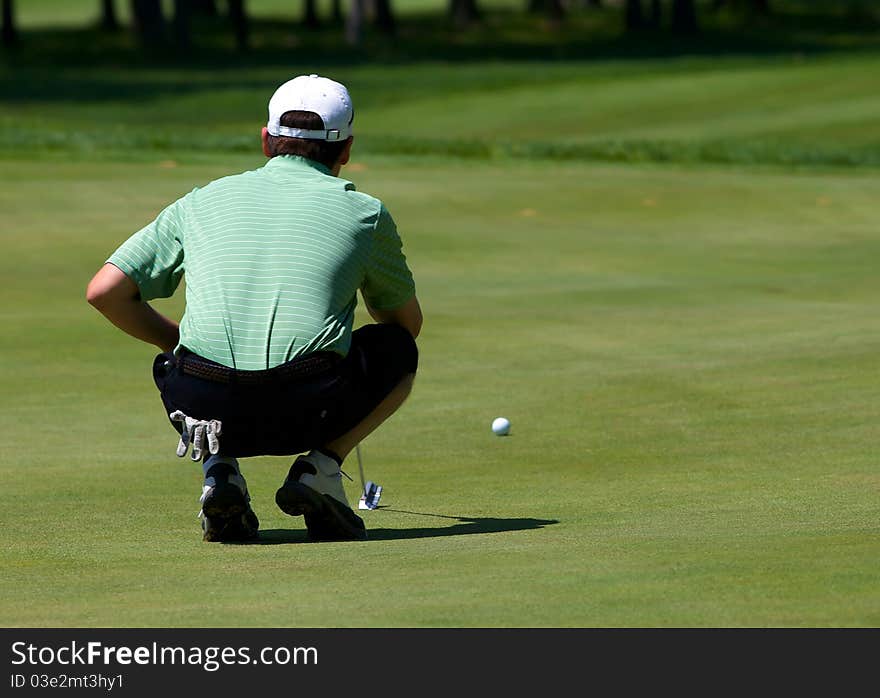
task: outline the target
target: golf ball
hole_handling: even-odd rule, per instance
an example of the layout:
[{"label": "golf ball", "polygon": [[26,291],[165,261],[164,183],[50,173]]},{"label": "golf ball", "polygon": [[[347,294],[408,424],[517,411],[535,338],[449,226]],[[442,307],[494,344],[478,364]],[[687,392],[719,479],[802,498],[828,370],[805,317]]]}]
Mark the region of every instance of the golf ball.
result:
[{"label": "golf ball", "polygon": [[508,434],[510,430],[510,421],[506,418],[502,417],[498,417],[492,421],[492,430],[495,434],[499,436],[503,436]]}]

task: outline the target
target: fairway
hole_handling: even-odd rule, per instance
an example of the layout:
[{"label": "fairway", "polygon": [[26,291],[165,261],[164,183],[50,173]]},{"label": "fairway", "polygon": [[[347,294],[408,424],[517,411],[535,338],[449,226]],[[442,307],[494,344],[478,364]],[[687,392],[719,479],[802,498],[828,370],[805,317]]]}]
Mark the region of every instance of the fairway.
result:
[{"label": "fairway", "polygon": [[[227,29],[215,28],[191,62],[141,61],[131,40],[85,27],[99,3],[20,2],[25,43],[18,54],[0,54],[0,320],[0,479],[5,497],[0,524],[0,619],[6,628],[863,628],[880,627],[880,477],[874,452],[880,406],[880,275],[880,99],[875,88],[880,56],[867,32],[840,30],[811,54],[768,43],[773,24],[748,34],[753,52],[700,52],[654,55],[635,40],[614,42],[612,15],[572,12],[569,28],[557,35],[542,24],[518,56],[516,38],[531,26],[511,0],[490,0],[487,25],[464,32],[450,59],[443,27],[419,44],[434,0],[402,2],[398,51],[373,53],[377,37],[368,35],[364,53],[308,54],[334,39],[280,24],[281,0],[254,1],[253,53],[238,57]],[[257,544],[204,544],[198,522],[201,466],[175,456],[176,440],[150,375],[155,350],[118,332],[85,301],[86,284],[115,248],[173,200],[218,177],[260,167],[259,135],[271,91],[294,74],[319,72],[349,84],[355,107],[353,159],[341,175],[384,201],[397,223],[425,317],[416,387],[402,409],[361,444],[365,476],[384,486],[379,510],[363,512],[367,542],[310,543],[302,519],[283,515],[273,500],[293,457],[241,459],[262,533]],[[355,454],[343,464],[350,501],[360,494]],[[177,320],[185,308],[180,294],[155,306]],[[490,426],[498,416],[510,419],[510,434],[496,437]],[[81,56],[64,32],[80,37]],[[361,304],[355,325],[369,321]],[[810,4],[791,2],[795,16]]]}]

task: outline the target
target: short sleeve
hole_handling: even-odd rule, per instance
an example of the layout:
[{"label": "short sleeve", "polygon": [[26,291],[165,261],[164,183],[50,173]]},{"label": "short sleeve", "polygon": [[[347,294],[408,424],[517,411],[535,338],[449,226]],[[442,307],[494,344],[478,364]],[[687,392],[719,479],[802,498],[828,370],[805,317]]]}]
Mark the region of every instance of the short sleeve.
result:
[{"label": "short sleeve", "polygon": [[155,220],[134,234],[119,247],[107,261],[117,267],[136,283],[139,288],[142,300],[170,297],[179,285],[184,269],[183,233],[184,229],[184,198],[170,205],[159,214]]},{"label": "short sleeve", "polygon": [[384,205],[381,208],[374,228],[365,277],[361,290],[365,300],[373,308],[379,310],[392,310],[406,304],[415,294],[415,287],[413,278],[402,249],[402,243],[394,221]]}]

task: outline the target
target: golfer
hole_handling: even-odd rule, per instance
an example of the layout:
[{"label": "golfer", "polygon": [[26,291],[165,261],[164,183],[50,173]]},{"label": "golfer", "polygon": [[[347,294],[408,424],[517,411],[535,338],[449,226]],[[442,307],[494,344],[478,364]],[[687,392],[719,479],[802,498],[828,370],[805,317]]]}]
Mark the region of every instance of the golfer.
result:
[{"label": "golfer", "polygon": [[[180,435],[176,454],[202,461],[204,477],[201,518],[204,541],[245,541],[258,537],[258,524],[238,459],[258,455],[297,456],[276,493],[276,504],[289,515],[302,516],[312,541],[366,539],[365,523],[350,507],[343,486],[341,465],[354,447],[398,409],[410,393],[418,363],[417,339],[423,316],[395,222],[380,200],[359,191],[339,174],[351,154],[353,107],[346,87],[325,77],[303,74],[281,85],[268,102],[268,123],[262,130],[262,150],[269,161],[259,169],[218,179],[181,197],[119,246],[88,284],[87,300],[119,329],[162,350],[153,363],[153,376],[170,422]],[[147,301],[173,295],[185,275],[185,310],[179,324],[157,312]],[[358,291],[374,323],[353,329]]]}]

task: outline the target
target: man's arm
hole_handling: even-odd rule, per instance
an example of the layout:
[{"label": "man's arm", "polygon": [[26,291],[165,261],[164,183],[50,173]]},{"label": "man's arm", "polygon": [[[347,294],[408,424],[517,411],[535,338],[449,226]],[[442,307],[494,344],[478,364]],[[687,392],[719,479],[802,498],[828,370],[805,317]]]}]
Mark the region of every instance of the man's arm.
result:
[{"label": "man's arm", "polygon": [[377,310],[373,308],[366,301],[366,307],[371,317],[379,323],[392,324],[397,324],[403,327],[410,332],[414,339],[418,337],[422,326],[423,319],[420,305],[415,295],[408,302],[398,308],[387,310]]},{"label": "man's arm", "polygon": [[141,300],[140,294],[137,284],[113,264],[107,263],[97,272],[88,285],[86,296],[87,301],[107,318],[111,323],[131,336],[156,346],[165,351],[172,352],[179,342],[179,331],[178,324],[154,310],[149,304]]}]

